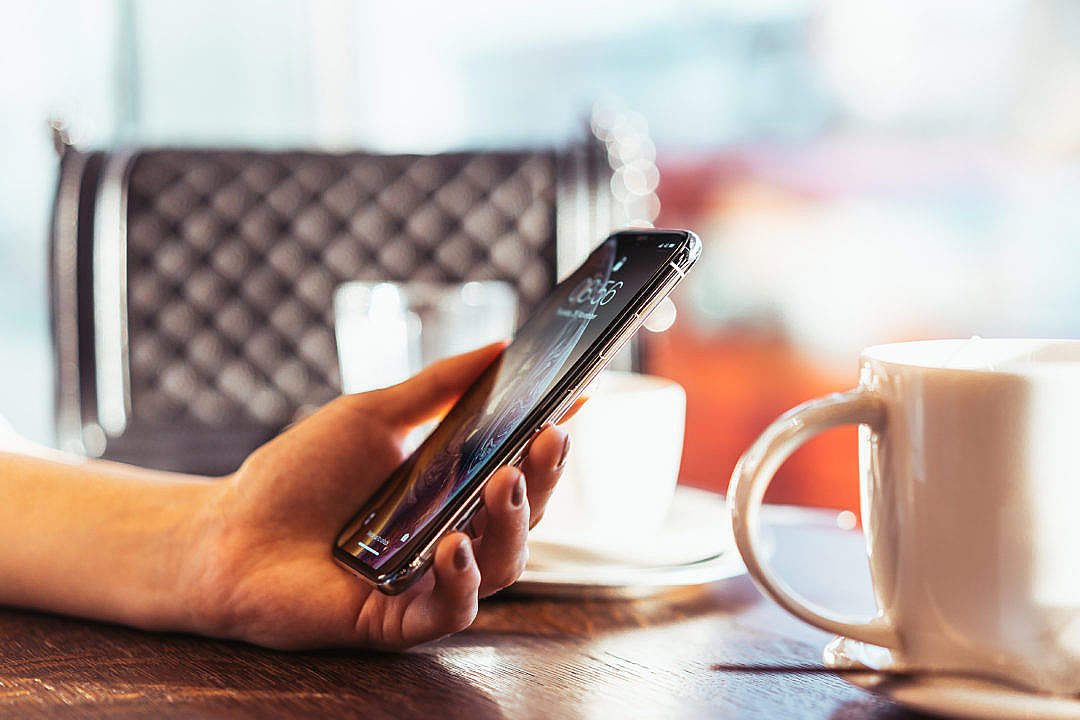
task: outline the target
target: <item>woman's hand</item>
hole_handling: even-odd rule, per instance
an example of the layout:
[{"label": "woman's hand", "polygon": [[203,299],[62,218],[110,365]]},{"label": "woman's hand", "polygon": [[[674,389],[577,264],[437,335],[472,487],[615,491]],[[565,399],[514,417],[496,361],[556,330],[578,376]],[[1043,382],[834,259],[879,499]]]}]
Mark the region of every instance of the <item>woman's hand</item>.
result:
[{"label": "woman's hand", "polygon": [[196,550],[180,565],[195,631],[286,649],[335,646],[358,646],[391,649],[403,648],[464,629],[474,620],[478,600],[516,581],[527,562],[526,531],[539,520],[566,457],[568,437],[564,430],[549,426],[535,438],[520,469],[505,467],[496,472],[485,489],[484,508],[474,524],[483,533],[474,540],[461,533],[450,534],[438,544],[432,569],[412,587],[397,596],[384,596],[333,562],[330,550],[339,530],[403,459],[402,441],[411,428],[441,414],[496,356],[503,345],[495,345],[436,363],[407,382],[382,390],[339,398],[254,452],[235,474],[213,487],[197,519]]}]

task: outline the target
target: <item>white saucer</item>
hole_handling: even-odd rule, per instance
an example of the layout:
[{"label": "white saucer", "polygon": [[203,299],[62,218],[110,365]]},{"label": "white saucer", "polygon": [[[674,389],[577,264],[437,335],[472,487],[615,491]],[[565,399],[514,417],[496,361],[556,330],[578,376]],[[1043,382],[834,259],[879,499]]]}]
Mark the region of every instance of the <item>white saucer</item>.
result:
[{"label": "white saucer", "polygon": [[950,717],[993,720],[1075,720],[1080,717],[1080,698],[1044,694],[985,678],[966,675],[909,671],[886,649],[839,636],[824,649],[824,663],[831,669],[841,671],[841,677],[853,685],[880,695],[911,709]]},{"label": "white saucer", "polygon": [[722,495],[680,485],[663,527],[652,536],[665,538],[663,547],[642,548],[637,554],[625,548],[606,550],[597,547],[542,539],[530,539],[530,561],[520,579],[506,591],[517,595],[567,597],[637,598],[654,595],[676,588],[704,584],[745,574],[745,569],[731,539],[726,501]]}]

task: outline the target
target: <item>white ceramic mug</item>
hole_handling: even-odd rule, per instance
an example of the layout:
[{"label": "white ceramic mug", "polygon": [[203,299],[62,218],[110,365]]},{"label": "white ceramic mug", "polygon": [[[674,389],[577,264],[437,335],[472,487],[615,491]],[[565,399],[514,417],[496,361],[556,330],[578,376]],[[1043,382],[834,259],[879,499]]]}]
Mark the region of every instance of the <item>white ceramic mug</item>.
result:
[{"label": "white ceramic mug", "polygon": [[[789,411],[769,427],[738,462],[729,492],[736,541],[749,572],[764,592],[797,617],[828,632],[891,649],[904,666],[991,674],[1051,692],[1080,692],[1080,407],[1080,341],[970,339],[878,345],[863,351],[858,388],[812,401]],[[799,445],[830,426],[860,424],[861,507],[878,616],[865,624],[839,616],[802,599],[762,562],[758,515],[763,496],[775,471]]]},{"label": "white ceramic mug", "polygon": [[673,500],[679,473],[684,433],[686,398],[684,389],[673,381],[655,376],[608,370],[601,375],[587,402],[567,424],[572,442],[562,477],[550,499],[543,520],[531,534],[533,540],[586,547],[606,554],[639,556],[638,542],[661,527]]}]

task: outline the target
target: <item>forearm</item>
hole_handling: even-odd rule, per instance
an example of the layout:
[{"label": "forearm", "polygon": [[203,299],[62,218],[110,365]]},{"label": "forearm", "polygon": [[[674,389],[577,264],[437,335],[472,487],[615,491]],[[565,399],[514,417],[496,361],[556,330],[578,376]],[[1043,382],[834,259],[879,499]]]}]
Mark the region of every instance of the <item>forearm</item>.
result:
[{"label": "forearm", "polygon": [[123,623],[150,629],[191,630],[199,628],[189,602],[188,556],[198,551],[200,520],[214,481],[95,461],[67,462],[0,452],[0,604],[39,609]]}]

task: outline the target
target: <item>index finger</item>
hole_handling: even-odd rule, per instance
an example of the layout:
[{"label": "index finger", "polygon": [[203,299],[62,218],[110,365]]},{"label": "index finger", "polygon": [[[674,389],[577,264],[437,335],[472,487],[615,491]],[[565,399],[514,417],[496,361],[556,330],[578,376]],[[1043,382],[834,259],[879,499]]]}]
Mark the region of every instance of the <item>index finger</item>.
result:
[{"label": "index finger", "polygon": [[390,424],[405,427],[411,427],[440,416],[451,403],[457,399],[498,356],[506,346],[507,342],[497,342],[467,353],[446,358],[433,363],[416,375],[396,385],[365,394],[365,401],[370,402],[372,408]]}]

